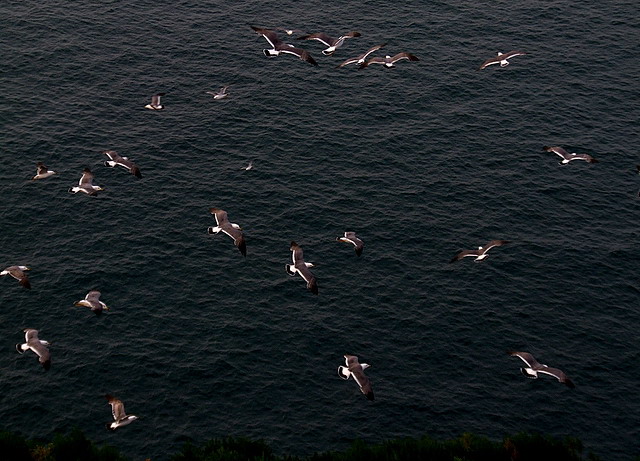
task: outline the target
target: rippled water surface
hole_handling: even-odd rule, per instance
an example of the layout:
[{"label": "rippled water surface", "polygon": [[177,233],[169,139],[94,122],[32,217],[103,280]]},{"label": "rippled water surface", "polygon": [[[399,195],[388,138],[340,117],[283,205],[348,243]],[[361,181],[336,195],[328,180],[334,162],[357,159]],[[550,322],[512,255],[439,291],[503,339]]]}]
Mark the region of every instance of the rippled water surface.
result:
[{"label": "rippled water surface", "polygon": [[[11,278],[0,278],[0,417],[5,428],[42,439],[77,425],[93,440],[111,444],[133,459],[164,459],[186,442],[234,434],[266,439],[278,453],[310,454],[315,451],[345,449],[355,437],[372,442],[404,436],[454,437],[467,430],[497,438],[522,430],[581,437],[586,448],[608,460],[629,459],[640,453],[638,219],[639,108],[638,9],[637,2],[384,2],[286,2],[134,2],[4,2],[0,19],[3,58],[0,127],[0,265],[28,264],[33,288],[25,291]],[[319,63],[317,69],[289,55],[268,60],[260,51],[268,45],[248,24],[336,34],[356,29],[362,33],[326,58],[319,42],[294,42],[310,51]],[[520,361],[504,353],[509,349],[531,351],[540,361],[563,369],[577,385],[572,391],[551,379],[526,380],[519,372]],[[383,41],[388,44],[379,53],[413,52],[421,61],[400,63],[395,69],[334,66]],[[306,260],[314,263],[321,294],[315,297],[284,271],[292,239],[303,247]],[[335,371],[346,352],[366,360],[377,400],[368,403],[353,382],[342,382]],[[249,254],[245,260],[225,235],[207,235],[212,205],[223,209],[244,229]],[[28,326],[52,343],[53,367],[44,373],[29,352],[22,357],[13,350]],[[112,434],[103,427],[110,417],[104,393],[116,394],[140,420]],[[512,241],[481,262],[447,263],[459,249],[476,247],[495,237]],[[104,150],[113,149],[139,163],[144,179],[101,165]],[[601,163],[558,165],[559,158],[541,150],[545,144],[593,154]],[[67,193],[87,165],[105,190],[96,198]],[[100,317],[72,304],[97,288],[112,311]],[[476,69],[487,57],[514,49],[526,51],[506,68]],[[362,258],[334,239],[346,230],[355,230],[366,243]],[[40,160],[60,174],[42,181],[28,181]],[[152,94],[166,91],[162,113],[143,109]],[[215,102],[205,92],[230,84],[230,98]]]}]

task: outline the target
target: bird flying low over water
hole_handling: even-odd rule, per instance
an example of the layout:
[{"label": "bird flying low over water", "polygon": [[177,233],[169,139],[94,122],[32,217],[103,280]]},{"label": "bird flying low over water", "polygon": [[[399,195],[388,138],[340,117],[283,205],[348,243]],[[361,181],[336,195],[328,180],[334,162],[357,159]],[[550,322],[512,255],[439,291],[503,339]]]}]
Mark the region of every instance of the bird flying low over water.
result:
[{"label": "bird flying low over water", "polygon": [[58,173],[54,172],[56,171],[48,170],[47,168],[44,164],[43,162],[37,162],[37,170],[36,175],[31,179],[33,180],[37,180],[46,178]]},{"label": "bird flying low over water", "polygon": [[368,56],[372,53],[376,51],[386,45],[385,43],[374,46],[364,53],[354,58],[347,59],[341,64],[335,67],[340,68],[350,64],[354,64],[358,65],[363,64]]},{"label": "bird flying low over water", "polygon": [[451,263],[455,262],[465,257],[471,256],[476,258],[473,262],[480,262],[488,256],[487,253],[491,248],[503,245],[510,243],[509,241],[503,240],[490,240],[485,246],[481,246],[476,250],[462,250],[451,259],[450,262]]},{"label": "bird flying low over water", "polygon": [[352,376],[358,385],[362,393],[366,396],[368,400],[372,401],[374,400],[374,396],[370,382],[368,378],[364,373],[364,369],[368,368],[371,366],[365,363],[359,364],[357,356],[349,355],[344,355],[346,366],[338,366],[338,373],[340,377],[346,380]]},{"label": "bird flying low over water", "polygon": [[355,253],[359,256],[363,253],[364,242],[357,237],[355,232],[345,232],[343,237],[339,237],[335,240],[339,241],[352,244],[354,245]]},{"label": "bird flying low over water", "polygon": [[570,153],[561,147],[557,146],[544,146],[543,150],[554,153],[561,157],[563,159],[559,164],[566,164],[572,161],[577,160],[581,160],[585,161],[589,163],[598,163],[599,161],[587,154]]},{"label": "bird flying low over water", "polygon": [[294,34],[295,33],[300,33],[303,31],[296,29],[290,29],[278,27],[278,28],[275,29],[284,32],[289,36]]},{"label": "bird flying low over water", "polygon": [[122,401],[108,394],[104,396],[108,401],[111,406],[114,422],[107,424],[107,428],[114,431],[119,427],[124,426],[129,424],[138,418],[134,415],[126,415],[124,407]]},{"label": "bird flying low over water", "polygon": [[38,337],[38,330],[32,329],[25,329],[25,343],[21,344],[16,344],[16,350],[22,355],[26,350],[30,349],[38,355],[38,360],[45,370],[50,370],[51,358],[50,353],[47,347],[51,344],[44,340],[40,340]]},{"label": "bird flying low over water", "polygon": [[290,251],[292,251],[292,257],[293,263],[292,265],[286,264],[285,267],[287,273],[291,276],[298,274],[304,279],[307,284],[307,287],[313,294],[318,295],[318,285],[315,277],[309,269],[311,267],[315,266],[311,263],[306,263],[303,258],[303,252],[300,246],[296,242],[292,241],[290,247]]},{"label": "bird flying low over water", "polygon": [[227,90],[229,86],[223,86],[218,92],[208,91],[205,93],[212,95],[214,100],[219,100],[228,97],[228,95]]},{"label": "bird flying low over water", "polygon": [[30,282],[27,276],[24,272],[31,269],[26,266],[13,265],[15,266],[10,266],[5,269],[1,272],[0,271],[0,276],[9,275],[18,281],[24,288],[28,289],[32,288]]},{"label": "bird flying low over water", "polygon": [[164,107],[161,103],[161,97],[166,95],[165,94],[167,93],[158,93],[154,95],[153,94],[151,101],[151,103],[146,105],[145,108],[153,110],[162,110],[165,108]]},{"label": "bird flying low over water", "polygon": [[95,290],[91,290],[85,297],[85,298],[75,303],[75,306],[82,306],[90,308],[92,312],[93,312],[97,315],[101,314],[103,310],[109,310],[106,304],[99,300],[101,293]]},{"label": "bird flying low over water", "polygon": [[319,41],[328,47],[324,50],[322,50],[322,53],[327,56],[333,55],[337,48],[343,44],[345,39],[356,37],[360,37],[362,35],[360,33],[355,31],[351,31],[337,38],[333,38],[323,33],[315,33],[301,36],[296,38],[296,40],[315,40]]},{"label": "bird flying low over water", "polygon": [[546,374],[555,377],[560,382],[564,384],[570,388],[574,388],[575,386],[572,381],[568,378],[564,372],[558,369],[549,367],[547,365],[541,364],[528,352],[508,351],[509,355],[518,357],[528,366],[525,368],[520,368],[522,374],[531,379],[537,379],[539,373]]},{"label": "bird flying low over water", "polygon": [[282,41],[278,38],[277,33],[272,30],[250,26],[257,34],[263,36],[267,41],[271,45],[272,49],[263,49],[264,55],[268,57],[275,57],[282,53],[294,55],[307,62],[315,66],[319,65],[316,62],[307,51],[293,46]]},{"label": "bird flying low over water", "polygon": [[359,69],[365,68],[373,64],[381,64],[388,68],[395,67],[395,63],[402,60],[419,61],[419,59],[414,55],[410,53],[405,52],[401,52],[393,56],[393,57],[388,55],[384,57],[375,57],[371,59],[360,64]]},{"label": "bird flying low over water", "polygon": [[237,224],[228,222],[227,212],[223,210],[215,208],[210,208],[210,213],[213,214],[216,220],[217,226],[208,228],[208,234],[216,234],[221,231],[233,239],[234,243],[238,248],[242,255],[246,257],[246,245],[244,236],[241,227]]},{"label": "bird flying low over water", "polygon": [[102,191],[104,189],[102,187],[93,185],[93,180],[94,176],[89,168],[84,168],[83,173],[79,181],[79,185],[70,188],[68,192],[75,193],[82,192],[87,194],[91,196],[96,196],[98,191]]},{"label": "bird flying low over water", "polygon": [[480,66],[478,70],[482,70],[488,66],[499,63],[500,67],[504,67],[509,64],[508,59],[517,56],[525,55],[526,53],[518,51],[511,51],[505,54],[498,52],[496,57],[488,59]]},{"label": "bird flying low over water", "polygon": [[102,152],[110,159],[106,161],[105,160],[104,165],[110,167],[120,166],[122,167],[141,180],[142,176],[141,173],[137,165],[126,157],[121,156],[115,151],[110,150]]}]

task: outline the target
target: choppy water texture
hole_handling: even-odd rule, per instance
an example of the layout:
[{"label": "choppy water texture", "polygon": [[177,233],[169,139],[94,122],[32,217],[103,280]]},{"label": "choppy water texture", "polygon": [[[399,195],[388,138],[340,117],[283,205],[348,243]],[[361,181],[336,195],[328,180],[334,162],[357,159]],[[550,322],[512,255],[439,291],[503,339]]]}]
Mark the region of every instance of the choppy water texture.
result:
[{"label": "choppy water texture", "polygon": [[[331,6],[325,2],[210,2],[206,5],[103,2],[4,2],[0,19],[3,59],[1,100],[0,265],[29,264],[33,288],[29,292],[7,277],[0,280],[1,419],[5,428],[44,438],[77,425],[96,441],[111,443],[133,458],[164,459],[185,441],[236,434],[265,439],[279,452],[302,454],[345,447],[356,437],[369,441],[425,434],[448,438],[469,430],[496,438],[521,430],[579,436],[591,450],[609,460],[629,459],[640,451],[638,222],[640,177],[634,174],[639,155],[638,2],[414,2],[410,5],[380,0]],[[320,42],[302,43],[320,63],[317,69],[288,55],[268,60],[261,51],[267,44],[247,24],[337,33],[358,29],[363,36],[349,41],[332,57],[322,56]],[[519,373],[520,361],[505,354],[506,349],[531,351],[541,362],[564,369],[577,385],[573,391],[550,379],[527,380]],[[392,68],[335,68],[341,61],[383,41],[382,54],[410,51],[421,59]],[[211,206],[223,208],[245,231],[249,253],[245,261],[225,235],[207,236]],[[377,401],[369,403],[353,383],[340,380],[336,370],[346,352],[367,361]],[[25,327],[37,328],[52,344],[53,368],[45,373],[32,357],[14,352]],[[286,275],[290,240],[299,242],[319,281],[320,295],[314,298],[300,278]],[[112,434],[104,428],[111,417],[103,393],[117,394],[140,420]],[[493,238],[511,240],[482,263],[447,263],[460,248],[472,248]],[[114,149],[138,162],[144,179],[102,166],[101,150]],[[88,165],[106,190],[96,199],[67,193]],[[559,158],[541,150],[547,144],[592,154],[602,163],[558,165]],[[99,318],[72,303],[96,288],[113,311]],[[476,69],[489,56],[514,49],[527,51],[505,68]],[[366,244],[362,258],[334,239],[347,229],[357,231]],[[61,174],[43,181],[30,181],[39,160]],[[163,113],[143,109],[150,95],[165,90]],[[215,102],[205,92],[229,84],[230,98]],[[253,171],[240,169],[253,160]]]}]

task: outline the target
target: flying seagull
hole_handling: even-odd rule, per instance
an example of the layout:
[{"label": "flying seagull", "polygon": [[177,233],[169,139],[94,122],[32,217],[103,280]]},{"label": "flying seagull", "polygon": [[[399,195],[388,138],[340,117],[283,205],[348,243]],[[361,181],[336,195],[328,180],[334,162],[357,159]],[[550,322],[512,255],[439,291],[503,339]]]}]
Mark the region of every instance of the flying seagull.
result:
[{"label": "flying seagull", "polygon": [[518,51],[511,51],[505,54],[498,52],[496,57],[488,59],[480,66],[478,70],[481,70],[485,68],[490,65],[496,64],[500,63],[500,67],[504,67],[509,64],[508,60],[516,56],[525,55],[526,53]]},{"label": "flying seagull", "polygon": [[294,34],[295,33],[300,33],[303,31],[295,29],[291,29],[281,28],[279,27],[275,29],[284,32],[288,35],[290,36]]},{"label": "flying seagull", "polygon": [[1,272],[0,271],[0,276],[10,275],[14,278],[19,281],[19,282],[24,288],[28,289],[32,288],[30,282],[27,276],[24,272],[31,269],[26,266],[13,265],[15,266],[10,266],[5,269]]},{"label": "flying seagull", "polygon": [[246,165],[248,166],[242,167],[243,170],[247,171],[252,169],[253,167],[253,163],[252,161],[248,161],[250,162]]},{"label": "flying seagull", "polygon": [[83,173],[79,181],[79,185],[70,188],[68,192],[75,193],[82,192],[87,194],[91,196],[96,196],[98,191],[102,191],[104,189],[102,187],[93,185],[93,180],[94,176],[89,168],[84,168]]},{"label": "flying seagull", "polygon": [[346,380],[352,375],[358,385],[362,393],[366,395],[367,399],[372,401],[374,400],[374,396],[370,382],[364,373],[364,369],[368,368],[371,366],[365,363],[359,364],[357,356],[349,355],[344,355],[346,366],[338,366],[338,373],[340,377]]},{"label": "flying seagull", "polygon": [[490,240],[485,246],[481,246],[476,250],[462,250],[451,259],[450,263],[455,262],[465,257],[471,256],[476,258],[473,262],[480,262],[488,256],[487,253],[491,248],[499,246],[504,245],[511,242],[504,240]]},{"label": "flying seagull", "polygon": [[267,41],[271,45],[272,49],[263,49],[264,55],[268,57],[276,57],[281,53],[292,54],[309,63],[315,66],[319,65],[316,62],[307,51],[281,41],[275,32],[271,30],[251,26],[252,29],[259,35],[263,36]]},{"label": "flying seagull", "polygon": [[223,86],[218,92],[208,91],[205,93],[212,95],[214,100],[219,100],[228,97],[228,93],[227,92],[228,86]]},{"label": "flying seagull", "polygon": [[311,263],[306,263],[303,258],[303,252],[300,246],[296,242],[292,241],[290,247],[292,253],[293,265],[286,264],[285,269],[290,276],[294,276],[298,273],[307,283],[307,287],[313,294],[318,295],[318,288],[315,276],[311,272],[309,268],[315,266]]},{"label": "flying seagull", "polygon": [[544,146],[543,149],[548,152],[552,152],[564,159],[559,163],[566,164],[574,160],[583,160],[589,163],[598,163],[599,161],[587,154],[568,153],[566,150],[561,147],[557,146]]},{"label": "flying seagull", "polygon": [[341,64],[335,67],[339,68],[343,67],[347,65],[355,63],[357,65],[363,64],[368,56],[372,53],[376,51],[386,45],[386,43],[376,45],[357,57],[348,59]]},{"label": "flying seagull", "polygon": [[134,415],[126,415],[124,407],[122,401],[108,394],[104,396],[108,401],[111,406],[114,422],[107,424],[107,428],[114,431],[119,427],[124,426],[129,424],[138,418]]},{"label": "flying seagull", "polygon": [[25,329],[25,343],[21,344],[16,344],[16,350],[22,355],[26,350],[30,349],[39,356],[38,360],[45,370],[49,370],[51,363],[50,353],[47,347],[51,344],[44,340],[40,340],[38,337],[38,330],[32,329]]},{"label": "flying seagull", "polygon": [[323,55],[329,56],[334,54],[337,48],[343,44],[345,39],[356,37],[360,37],[362,35],[360,33],[355,31],[351,31],[335,39],[323,33],[315,33],[301,36],[296,38],[296,40],[315,40],[319,41],[328,47],[324,50],[322,50]]},{"label": "flying seagull", "polygon": [[359,69],[365,68],[372,64],[382,64],[388,68],[396,67],[393,65],[397,62],[405,59],[411,61],[420,61],[415,55],[406,52],[402,52],[397,54],[392,57],[388,55],[383,58],[381,57],[375,57],[371,59],[360,64]]},{"label": "flying seagull", "polygon": [[48,170],[47,168],[44,164],[43,162],[37,162],[37,171],[36,175],[31,179],[33,180],[37,180],[46,178],[58,173],[54,172],[56,171]]},{"label": "flying seagull", "polygon": [[339,237],[335,240],[342,242],[354,244],[356,255],[359,256],[363,253],[364,242],[357,237],[355,232],[345,232],[343,237]]},{"label": "flying seagull", "polygon": [[216,220],[217,226],[208,228],[208,234],[216,234],[221,231],[233,239],[234,243],[238,248],[242,255],[246,257],[246,245],[243,233],[240,226],[237,224],[228,222],[227,212],[223,210],[215,208],[210,208],[210,213],[213,214]]},{"label": "flying seagull", "polygon": [[153,94],[151,101],[151,103],[146,105],[145,108],[153,110],[162,110],[165,108],[164,107],[161,103],[161,97],[165,95],[167,93],[158,93],[154,95]]},{"label": "flying seagull", "polygon": [[104,165],[110,167],[120,166],[124,168],[136,177],[140,179],[142,176],[140,171],[137,165],[126,157],[121,156],[115,151],[110,150],[102,152],[110,159],[106,161],[105,160]]},{"label": "flying seagull", "polygon": [[558,369],[549,367],[547,365],[541,364],[528,352],[508,351],[508,355],[519,357],[528,367],[520,369],[522,373],[529,378],[534,379],[538,379],[538,373],[541,373],[553,376],[561,382],[570,388],[574,388],[575,386],[572,381],[568,378],[564,372]]},{"label": "flying seagull", "polygon": [[93,312],[97,315],[101,314],[103,310],[109,310],[106,304],[99,300],[101,293],[95,290],[92,290],[87,294],[83,300],[78,301],[73,305],[78,306],[82,306],[90,308],[92,312]]}]

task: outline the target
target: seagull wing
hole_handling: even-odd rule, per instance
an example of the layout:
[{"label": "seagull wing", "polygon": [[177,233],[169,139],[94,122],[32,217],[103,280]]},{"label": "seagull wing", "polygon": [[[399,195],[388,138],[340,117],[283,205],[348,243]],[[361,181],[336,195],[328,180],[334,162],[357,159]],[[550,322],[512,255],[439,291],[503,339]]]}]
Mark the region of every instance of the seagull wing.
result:
[{"label": "seagull wing", "polygon": [[99,303],[99,299],[101,295],[100,291],[92,290],[85,296],[85,300],[92,302]]},{"label": "seagull wing", "polygon": [[210,213],[213,214],[216,220],[217,225],[222,228],[223,226],[224,225],[229,223],[227,216],[227,212],[223,210],[215,208],[210,208]]},{"label": "seagull wing", "polygon": [[165,95],[165,93],[159,93],[153,96],[152,95],[152,100],[151,104],[154,106],[158,106],[160,105],[161,97]]},{"label": "seagull wing", "polygon": [[314,33],[312,34],[304,35],[296,38],[296,40],[317,40],[329,47],[336,43],[338,40],[334,39],[326,34],[322,33]]},{"label": "seagull wing", "polygon": [[485,253],[491,249],[491,248],[504,245],[510,243],[510,241],[502,240],[490,240],[483,248],[481,253]]},{"label": "seagull wing", "polygon": [[464,258],[465,257],[471,256],[475,257],[479,256],[479,252],[476,250],[462,250],[457,254],[450,260],[450,264]]},{"label": "seagull wing", "polygon": [[533,356],[533,355],[527,352],[512,351],[508,351],[509,355],[518,357],[529,367],[536,370],[543,368],[543,367]]},{"label": "seagull wing", "polygon": [[37,174],[43,174],[48,172],[48,170],[46,166],[41,162],[38,162],[37,167]]},{"label": "seagull wing", "polygon": [[79,181],[79,186],[92,186],[94,176],[92,172],[87,168],[86,167],[83,171],[83,175],[81,177]]},{"label": "seagull wing", "polygon": [[112,396],[108,395],[106,397],[112,409],[112,414],[115,421],[119,421],[126,418],[126,413],[122,401]]},{"label": "seagull wing", "polygon": [[394,63],[401,60],[406,59],[410,61],[419,61],[419,59],[414,55],[410,53],[404,52],[402,52],[397,54],[391,58],[391,62]]},{"label": "seagull wing", "polygon": [[235,228],[227,221],[224,226],[221,226],[221,231],[233,239],[234,243],[238,248],[241,253],[246,257],[246,245],[243,233],[240,229]]},{"label": "seagull wing", "polygon": [[571,156],[566,150],[561,147],[557,146],[546,146],[542,149],[548,152],[551,152],[556,154],[564,159],[569,159]]},{"label": "seagull wing", "polygon": [[38,330],[32,329],[26,329],[24,330],[25,334],[25,342],[28,343],[32,340],[34,340],[39,341],[38,334]]},{"label": "seagull wing", "polygon": [[283,53],[292,54],[298,57],[302,60],[307,62],[315,66],[318,66],[317,62],[314,59],[307,51],[300,48],[297,48],[287,44],[283,44],[283,46],[279,46],[275,49]]},{"label": "seagull wing", "polygon": [[276,48],[277,44],[282,43],[278,37],[276,32],[272,30],[251,26],[252,29],[259,35],[263,36],[272,47],[272,48]]},{"label": "seagull wing", "polygon": [[555,377],[560,382],[566,385],[571,388],[574,388],[575,386],[572,381],[568,378],[564,372],[556,368],[546,367],[542,367],[537,369],[538,373],[543,373]]}]

